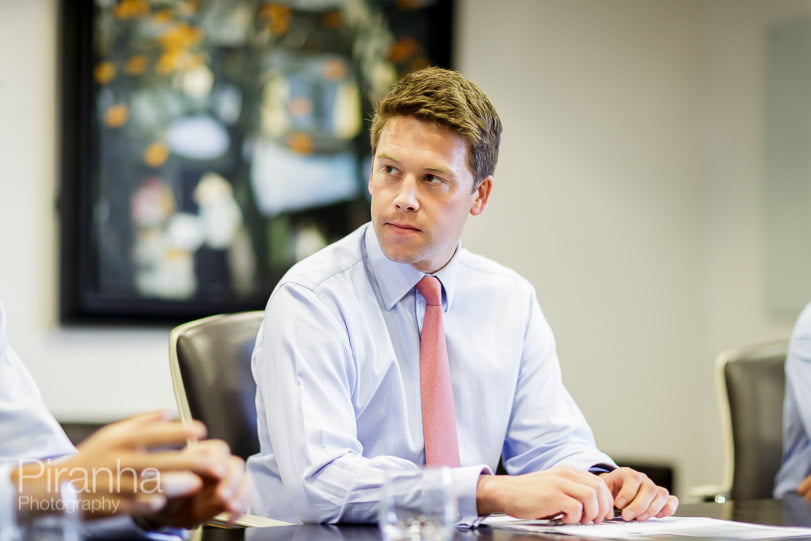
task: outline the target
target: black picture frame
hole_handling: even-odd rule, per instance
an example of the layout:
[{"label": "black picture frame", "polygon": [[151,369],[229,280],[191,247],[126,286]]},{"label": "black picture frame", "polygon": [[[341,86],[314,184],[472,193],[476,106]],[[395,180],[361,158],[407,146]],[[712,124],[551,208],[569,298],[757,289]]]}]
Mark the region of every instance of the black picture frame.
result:
[{"label": "black picture frame", "polygon": [[[427,64],[451,67],[454,0],[367,0],[355,3],[374,17],[361,20],[338,1],[319,11],[301,8],[298,1],[226,0],[60,0],[60,186],[57,205],[60,219],[60,319],[63,324],[98,323],[174,324],[212,314],[263,308],[275,283],[293,263],[311,251],[344,235],[369,219],[364,175],[368,167],[368,124],[374,99],[383,89],[373,73],[401,74]],[[190,70],[199,70],[206,92],[177,89]],[[331,114],[343,132],[323,134],[323,119]],[[228,41],[236,19],[245,22],[243,40]],[[284,190],[270,189],[262,182],[283,178]],[[338,103],[355,104],[358,115],[348,115]],[[276,128],[275,118],[286,118],[287,131]],[[307,193],[299,173],[315,182]],[[304,123],[304,136],[289,126]],[[177,41],[168,45],[163,29]],[[298,91],[307,99],[293,98]]]}]

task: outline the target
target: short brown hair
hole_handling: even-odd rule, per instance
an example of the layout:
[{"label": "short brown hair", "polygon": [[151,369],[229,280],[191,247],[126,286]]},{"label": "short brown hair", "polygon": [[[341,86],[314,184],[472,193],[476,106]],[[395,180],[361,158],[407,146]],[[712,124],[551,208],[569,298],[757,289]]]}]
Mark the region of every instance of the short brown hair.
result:
[{"label": "short brown hair", "polygon": [[497,161],[502,127],[500,119],[488,96],[475,84],[457,72],[435,67],[429,67],[407,74],[399,80],[385,98],[379,102],[372,120],[371,133],[371,147],[374,155],[383,128],[388,120],[397,116],[408,116],[429,122],[433,122],[456,133],[467,142],[470,168],[474,178],[474,189],[489,175],[493,174]]}]

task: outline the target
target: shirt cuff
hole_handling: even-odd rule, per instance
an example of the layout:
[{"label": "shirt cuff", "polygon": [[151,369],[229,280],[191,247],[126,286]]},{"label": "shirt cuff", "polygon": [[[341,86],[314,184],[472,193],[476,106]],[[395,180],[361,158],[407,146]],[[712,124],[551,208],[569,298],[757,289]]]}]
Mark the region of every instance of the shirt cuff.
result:
[{"label": "shirt cuff", "polygon": [[604,473],[608,473],[618,468],[613,465],[605,463],[599,463],[591,466],[588,470],[591,473],[597,475]]},{"label": "shirt cuff", "polygon": [[0,539],[17,539],[20,532],[17,521],[17,511],[16,490],[10,476],[13,468],[7,465],[5,466],[0,466]]},{"label": "shirt cuff", "polygon": [[452,471],[454,489],[457,496],[459,513],[460,517],[459,522],[460,525],[473,527],[477,522],[478,514],[476,500],[477,488],[479,477],[484,474],[489,475],[494,474],[488,465],[478,465],[455,468]]}]

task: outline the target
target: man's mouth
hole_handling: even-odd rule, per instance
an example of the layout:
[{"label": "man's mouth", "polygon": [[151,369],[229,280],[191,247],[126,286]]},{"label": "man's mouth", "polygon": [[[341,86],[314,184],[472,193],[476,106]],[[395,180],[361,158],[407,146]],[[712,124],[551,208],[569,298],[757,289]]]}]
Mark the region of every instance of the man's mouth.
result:
[{"label": "man's mouth", "polygon": [[418,232],[422,230],[412,225],[407,224],[391,222],[387,222],[385,223],[398,231],[414,231]]}]

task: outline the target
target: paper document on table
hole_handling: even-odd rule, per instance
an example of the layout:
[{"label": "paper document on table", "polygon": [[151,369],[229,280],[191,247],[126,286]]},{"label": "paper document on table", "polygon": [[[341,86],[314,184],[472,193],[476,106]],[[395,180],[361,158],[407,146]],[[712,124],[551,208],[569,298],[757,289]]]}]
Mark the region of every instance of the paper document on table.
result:
[{"label": "paper document on table", "polygon": [[665,535],[711,538],[711,537],[745,539],[774,539],[794,537],[811,537],[811,528],[763,525],[701,517],[670,517],[639,522],[627,522],[620,520],[607,521],[601,524],[577,525],[560,525],[548,520],[524,520],[502,515],[487,517],[481,525],[497,528],[534,532],[575,535],[581,537],[612,539],[637,539]]},{"label": "paper document on table", "polygon": [[221,513],[206,522],[206,525],[227,528],[264,527],[287,526],[291,525],[291,523],[254,515],[246,514],[241,515],[236,521],[230,521],[229,513]]}]

